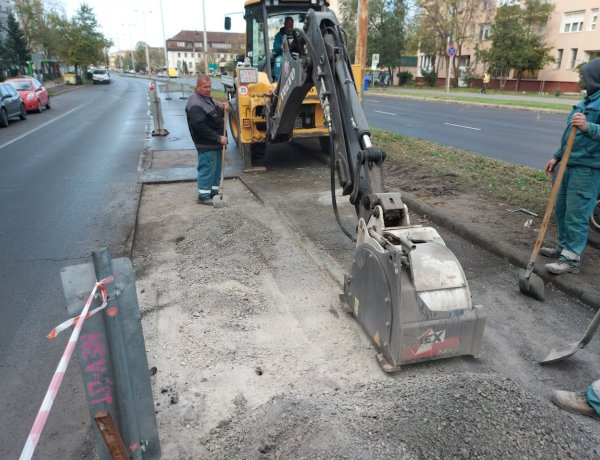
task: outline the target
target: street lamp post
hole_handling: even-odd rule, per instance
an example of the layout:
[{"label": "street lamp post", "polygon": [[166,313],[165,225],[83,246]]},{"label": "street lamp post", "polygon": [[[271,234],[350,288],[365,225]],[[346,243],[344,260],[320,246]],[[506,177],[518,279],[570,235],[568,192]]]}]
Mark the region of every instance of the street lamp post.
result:
[{"label": "street lamp post", "polygon": [[129,43],[131,56],[132,64],[132,69],[135,73],[135,68],[134,49],[133,51],[134,46],[132,45],[131,32],[131,24],[121,24],[121,26],[125,26],[128,28],[129,36]]},{"label": "street lamp post", "polygon": [[167,74],[169,77],[168,72],[169,63],[168,60],[168,54],[166,38],[164,24],[164,20],[162,4],[162,0],[159,0],[161,19],[162,27],[162,31],[164,47],[164,55],[165,67],[167,67]]},{"label": "street lamp post", "polygon": [[207,40],[206,23],[205,4],[204,0],[202,0],[203,20],[204,42],[204,57],[205,71],[205,75],[208,75],[208,57]]},{"label": "street lamp post", "polygon": [[146,14],[151,13],[153,12],[150,10],[135,10],[135,11],[140,13],[143,17],[144,35],[145,40],[145,44],[146,62],[147,65],[146,69],[146,73],[149,74],[150,72],[150,68],[149,47],[147,38],[146,19],[145,21]]}]

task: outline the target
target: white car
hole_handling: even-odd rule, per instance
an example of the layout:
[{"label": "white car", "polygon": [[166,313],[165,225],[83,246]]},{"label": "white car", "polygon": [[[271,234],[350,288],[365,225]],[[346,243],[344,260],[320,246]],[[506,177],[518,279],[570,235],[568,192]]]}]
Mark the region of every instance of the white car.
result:
[{"label": "white car", "polygon": [[110,84],[110,75],[108,71],[104,69],[95,69],[92,73],[93,84]]}]

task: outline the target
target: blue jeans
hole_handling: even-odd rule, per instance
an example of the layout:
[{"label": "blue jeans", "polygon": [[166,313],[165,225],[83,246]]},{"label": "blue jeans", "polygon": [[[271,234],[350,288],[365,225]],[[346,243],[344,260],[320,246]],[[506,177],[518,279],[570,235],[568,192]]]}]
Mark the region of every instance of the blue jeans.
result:
[{"label": "blue jeans", "polygon": [[198,173],[197,179],[198,189],[198,198],[204,199],[212,197],[218,194],[220,183],[222,163],[222,153],[219,149],[214,151],[198,151],[198,165],[197,169]]},{"label": "blue jeans", "polygon": [[558,233],[557,244],[557,249],[561,250],[561,259],[565,259],[574,265],[579,265],[580,257],[586,247],[588,234],[588,221],[594,209],[597,197],[600,192],[600,170],[582,166],[567,166],[557,198],[555,213]]}]

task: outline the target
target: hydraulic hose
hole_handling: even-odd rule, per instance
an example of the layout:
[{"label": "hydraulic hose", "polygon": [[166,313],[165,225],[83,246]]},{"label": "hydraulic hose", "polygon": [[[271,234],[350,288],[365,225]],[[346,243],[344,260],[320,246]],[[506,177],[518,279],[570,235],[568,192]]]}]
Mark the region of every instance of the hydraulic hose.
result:
[{"label": "hydraulic hose", "polygon": [[330,161],[330,167],[331,175],[330,173],[331,195],[333,208],[336,219],[339,226],[343,232],[352,242],[356,242],[356,236],[346,229],[341,221],[338,210],[337,206],[337,202],[335,194],[335,160],[334,145],[333,140],[331,134],[329,135]]}]

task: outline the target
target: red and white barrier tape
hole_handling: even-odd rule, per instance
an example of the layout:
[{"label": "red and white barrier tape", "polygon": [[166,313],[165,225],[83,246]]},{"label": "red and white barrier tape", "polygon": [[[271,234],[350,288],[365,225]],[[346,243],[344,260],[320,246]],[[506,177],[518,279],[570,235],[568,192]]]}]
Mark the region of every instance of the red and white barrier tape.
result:
[{"label": "red and white barrier tape", "polygon": [[102,309],[107,305],[107,291],[104,285],[113,282],[115,278],[111,277],[96,282],[94,288],[89,296],[81,313],[76,319],[75,327],[51,381],[26,442],[19,460],[28,460],[32,457],[57,394],[81,331],[89,310],[94,298],[96,291],[100,290],[103,302]]},{"label": "red and white barrier tape", "polygon": [[[58,334],[67,329],[75,325],[80,317],[81,316],[76,316],[65,321],[51,330],[47,337],[50,341],[57,337]],[[87,319],[107,307],[107,303],[103,301],[103,304],[91,311],[86,314],[85,319]]]}]

